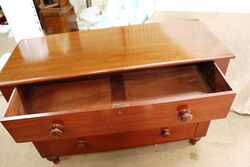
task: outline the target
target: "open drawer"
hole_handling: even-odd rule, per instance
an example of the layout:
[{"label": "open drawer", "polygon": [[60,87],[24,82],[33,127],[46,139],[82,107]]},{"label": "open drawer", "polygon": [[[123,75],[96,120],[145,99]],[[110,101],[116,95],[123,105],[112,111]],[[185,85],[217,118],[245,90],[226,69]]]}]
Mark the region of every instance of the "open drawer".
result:
[{"label": "open drawer", "polygon": [[80,136],[89,136],[100,135],[162,127],[185,125],[187,123],[192,123],[222,118],[226,117],[234,98],[235,94],[225,80],[223,75],[216,65],[212,62],[208,62],[181,66],[177,66],[134,71],[117,73],[109,75],[90,77],[68,81],[60,81],[30,85],[24,85],[16,87],[9,102],[5,115],[1,120],[2,123],[12,136],[18,142],[35,141],[39,141],[68,138],[72,138]]}]

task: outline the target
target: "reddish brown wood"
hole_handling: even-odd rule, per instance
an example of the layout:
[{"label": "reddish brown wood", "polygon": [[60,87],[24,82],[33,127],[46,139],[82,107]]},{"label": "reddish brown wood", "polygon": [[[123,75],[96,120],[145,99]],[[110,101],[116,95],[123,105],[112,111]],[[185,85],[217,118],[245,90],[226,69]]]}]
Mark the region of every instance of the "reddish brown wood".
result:
[{"label": "reddish brown wood", "polygon": [[[105,99],[111,99],[110,95],[104,94],[104,102],[102,99],[98,89],[105,92],[106,89],[101,89],[101,84],[92,84],[92,90],[90,86],[81,87],[81,93],[86,90],[90,93],[87,97],[93,97],[93,103],[94,107],[90,106],[86,108],[77,108],[81,103],[81,99],[71,101],[74,96],[78,97],[80,95],[75,95],[78,91],[74,91],[73,83],[69,82],[71,88],[67,90],[67,84],[58,83],[63,86],[58,89],[51,89],[49,84],[45,84],[46,86],[42,87],[42,91],[35,87],[38,92],[43,92],[44,95],[42,96],[33,91],[32,96],[32,102],[31,106],[32,110],[25,110],[26,107],[9,108],[5,116],[2,120],[3,124],[17,142],[32,141],[39,141],[52,139],[48,132],[53,122],[57,120],[64,122],[65,133],[60,138],[76,137],[81,134],[84,135],[100,135],[112,133],[124,132],[134,130],[140,130],[165,126],[180,125],[184,123],[178,118],[178,107],[185,104],[192,112],[193,117],[192,122],[208,121],[212,119],[224,118],[227,114],[229,110],[235,94],[227,84],[222,75],[218,72],[217,67],[211,68],[218,79],[214,79],[214,83],[204,85],[216,85],[216,93],[211,92],[212,88],[208,91],[197,94],[198,90],[201,91],[207,90],[205,88],[193,87],[194,82],[192,78],[193,70],[191,74],[186,65],[183,70],[179,70],[183,67],[169,68],[164,69],[164,75],[152,73],[141,73],[145,75],[138,75],[138,72],[127,74],[124,80],[127,93],[127,98],[126,105],[116,106],[111,106],[109,100],[108,104]],[[19,93],[15,93],[9,106],[17,106],[15,101],[20,101]],[[178,82],[174,85],[172,81],[176,80],[181,81],[182,77],[186,78],[185,70],[192,82]],[[97,101],[101,104],[100,108],[95,108],[97,103],[94,103],[97,98],[101,98]],[[202,86],[205,84],[199,83],[206,80],[197,79],[196,83]],[[70,97],[69,101],[60,101],[66,99],[65,96]],[[176,75],[176,70],[182,72],[181,75]],[[153,79],[145,79],[145,77],[153,76]],[[84,81],[76,81],[82,85],[84,85]],[[188,96],[186,92],[192,92],[196,92]],[[88,99],[88,105],[91,105],[91,99]],[[162,76],[156,80],[154,76]],[[161,86],[166,87],[165,93]],[[151,84],[157,81],[155,87]],[[103,83],[96,79],[96,83]],[[40,107],[33,107],[38,103]],[[136,89],[144,91],[139,93]],[[139,84],[144,80],[145,84]],[[78,90],[78,84],[74,85]],[[21,90],[17,89],[18,92],[22,92],[22,88]],[[85,80],[88,84],[90,80]],[[51,100],[43,103],[47,99]],[[127,81],[131,82],[132,84],[128,84]],[[190,68],[195,69],[192,65]],[[69,102],[70,108],[67,107]],[[52,83],[52,87],[56,86]],[[111,86],[103,86],[108,88]],[[39,114],[31,114],[39,112]],[[136,83],[137,86],[132,86]],[[179,86],[177,83],[181,83]],[[98,127],[96,124],[98,121]],[[208,74],[213,75],[213,73]]]},{"label": "reddish brown wood", "polygon": [[201,139],[199,138],[191,138],[189,141],[189,142],[191,145],[195,145],[196,143],[197,142]]},{"label": "reddish brown wood", "polygon": [[178,114],[179,117],[181,121],[186,122],[190,122],[193,118],[192,114],[191,113],[190,109],[186,108],[182,109],[177,111],[179,111]]},{"label": "reddish brown wood", "polygon": [[[219,92],[223,90],[225,91],[226,90],[231,89],[229,85],[224,83],[226,83],[226,82],[225,78],[222,72],[217,65],[218,64],[210,63],[206,63],[200,64],[198,65],[199,69],[199,71],[203,74],[201,75],[205,81],[208,85],[212,93],[213,92]],[[213,64],[215,65],[212,65]]]},{"label": "reddish brown wood", "polygon": [[142,70],[134,72],[126,73],[124,75],[124,82],[126,93],[127,102],[131,105],[136,105],[147,102],[152,101],[157,102],[161,102],[165,100],[173,100],[181,98],[185,96],[186,97],[190,96],[206,94],[210,92],[209,86],[208,88],[205,82],[203,82],[202,77],[198,72],[197,67],[192,65],[183,66],[146,70]]},{"label": "reddish brown wood", "polygon": [[114,75],[116,76],[111,76],[110,79],[111,95],[112,106],[119,106],[123,105],[126,99],[125,89],[123,77],[122,75]]},{"label": "reddish brown wood", "polygon": [[59,157],[54,156],[52,157],[47,157],[47,160],[51,161],[55,164],[58,164],[60,161]]},{"label": "reddish brown wood", "polygon": [[[155,103],[161,103],[167,101],[172,101],[189,97],[198,96],[208,94],[215,92],[231,91],[231,89],[226,82],[223,76],[213,64],[207,63],[214,68],[205,68],[200,75],[195,66],[191,65],[187,66],[173,67],[151,70],[145,70],[126,73],[124,74],[125,78],[125,85],[121,75],[118,77],[111,76],[111,82],[109,82],[109,77],[107,76],[68,82],[49,83],[18,87],[19,93],[24,106],[26,106],[24,113],[30,114],[70,110],[83,109],[85,111],[89,111],[103,109],[110,109],[115,107],[122,107],[120,105],[130,106],[142,104],[145,105]],[[20,115],[10,112],[5,113],[10,116]],[[207,72],[211,76],[205,77],[204,76]],[[202,66],[206,67],[208,65],[204,64]],[[24,105],[27,103],[31,105]]]},{"label": "reddish brown wood", "polygon": [[54,137],[55,135],[55,137],[63,135],[64,131],[64,129],[63,125],[59,124],[52,124],[52,127],[50,131],[50,135]]},{"label": "reddish brown wood", "polygon": [[[86,146],[81,148],[78,147],[79,142],[79,138],[75,138],[62,140],[57,140],[45,141],[49,149],[48,154],[49,155],[43,154],[43,157],[50,156],[51,154],[57,156],[85,153],[104,151],[120,149],[134,147],[149,145],[157,144],[174,141],[182,139],[188,139],[192,137],[195,133],[196,123],[192,124],[186,124],[185,126],[181,126],[167,127],[172,135],[165,137],[161,136],[162,128],[149,129],[140,131],[136,131],[121,133],[112,134],[99,136],[82,136],[80,140],[86,141]],[[45,142],[36,142],[35,141],[36,145]]]},{"label": "reddish brown wood", "polygon": [[[196,138],[200,138],[206,136],[210,123],[210,121],[205,121],[207,122],[200,122],[197,124],[197,128],[195,134],[194,138],[195,137]],[[225,74],[226,74],[226,70],[227,71],[230,59],[222,59],[220,60],[216,60],[215,62],[221,71]]]},{"label": "reddish brown wood", "polygon": [[235,94],[228,94],[226,95],[221,95],[202,98],[195,98],[191,100],[181,100],[177,102],[173,102],[161,104],[142,107],[128,107],[121,109],[115,109],[103,111],[81,112],[74,112],[70,111],[66,112],[46,113],[42,114],[13,117],[6,117],[2,119],[2,123],[12,136],[17,142],[36,141],[48,140],[52,139],[48,131],[50,129],[51,123],[55,120],[60,120],[64,122],[65,133],[60,138],[76,137],[80,134],[87,135],[100,135],[110,133],[115,133],[134,130],[140,130],[148,128],[152,128],[162,126],[180,125],[185,124],[179,120],[176,108],[179,104],[188,104],[193,112],[193,119],[191,122],[207,121],[213,119],[217,119],[226,117]]},{"label": "reddish brown wood", "polygon": [[[50,8],[45,8],[41,9],[39,14],[40,16],[41,22],[44,30],[47,35],[49,34],[53,34],[62,33],[73,31],[77,31],[78,29],[76,21],[76,17],[74,9],[72,5],[68,4],[63,4],[59,2],[59,3],[48,6]],[[58,8],[51,8],[51,6],[57,6],[59,5],[63,5],[62,7]]]},{"label": "reddish brown wood", "polygon": [[16,85],[61,79],[70,78],[81,76],[110,73],[117,71],[123,71],[135,69],[139,69],[168,66],[172,66],[180,64],[184,64],[218,60],[233,58],[233,54],[227,49],[221,43],[200,21],[194,20],[186,21],[171,21],[163,23],[156,23],[113,28],[107,29],[92,30],[53,35],[41,38],[29,39],[20,41],[18,45],[13,52],[5,67],[1,72],[0,77],[0,87],[5,87],[11,85]]},{"label": "reddish brown wood", "polygon": [[10,99],[7,110],[1,121],[4,126],[17,142],[33,142],[40,154],[55,163],[59,162],[59,156],[73,154],[103,151],[147,145],[190,138],[190,144],[195,144],[197,140],[206,135],[210,120],[226,117],[234,98],[235,94],[225,80],[223,73],[226,69],[230,58],[235,56],[228,50],[198,21],[191,21],[179,21],[96,30],[71,33],[49,36],[42,38],[23,40],[19,43],[0,75],[0,88],[15,87]]},{"label": "reddish brown wood", "polygon": [[17,115],[23,115],[27,113],[25,113],[24,104],[22,102],[20,95],[16,88],[13,91],[7,107],[7,110],[5,114],[5,117]]},{"label": "reddish brown wood", "polygon": [[6,100],[7,101],[9,101],[11,95],[13,91],[14,87],[8,87],[6,88],[2,88],[0,89],[2,93],[2,94]]},{"label": "reddish brown wood", "polygon": [[162,128],[161,135],[161,136],[165,137],[169,137],[171,134],[169,129],[168,128],[164,128],[163,130]]},{"label": "reddish brown wood", "polygon": [[27,113],[41,113],[57,111],[61,111],[81,109],[85,111],[99,110],[110,109],[111,107],[111,94],[109,78],[107,77],[100,77],[97,79],[89,79],[85,80],[85,79],[77,81],[69,82],[64,82],[45,84],[36,85],[33,90],[32,97],[30,100],[33,103]]},{"label": "reddish brown wood", "polygon": [[51,161],[55,164],[59,163],[60,161],[59,157],[52,154],[52,153],[47,142],[33,142],[34,145],[38,151],[40,153],[41,157],[45,158],[50,161]]},{"label": "reddish brown wood", "polygon": [[206,136],[210,123],[210,121],[203,121],[205,122],[200,122],[198,123],[194,137],[196,138],[200,138]]},{"label": "reddish brown wood", "polygon": [[77,143],[77,147],[78,149],[82,149],[82,148],[86,147],[86,141],[81,139],[79,139]]},{"label": "reddish brown wood", "polygon": [[50,158],[48,157],[53,157],[56,155],[52,155],[52,151],[51,153],[49,146],[47,142],[33,142],[34,145],[38,151],[41,156],[41,157],[45,158],[47,157]]},{"label": "reddish brown wood", "polygon": [[70,3],[69,0],[59,0],[59,3],[60,7],[64,7],[68,5]]},{"label": "reddish brown wood", "polygon": [[216,60],[215,62],[224,74],[226,74],[226,70],[227,71],[230,60],[231,59],[219,59],[221,60]]}]

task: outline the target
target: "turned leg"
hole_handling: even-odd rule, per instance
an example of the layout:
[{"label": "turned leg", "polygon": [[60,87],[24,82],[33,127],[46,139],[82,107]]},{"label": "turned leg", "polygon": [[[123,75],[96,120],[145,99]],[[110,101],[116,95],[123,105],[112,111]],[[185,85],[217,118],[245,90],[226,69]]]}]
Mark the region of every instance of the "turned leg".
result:
[{"label": "turned leg", "polygon": [[206,136],[207,131],[210,123],[210,121],[206,121],[204,122],[198,122],[196,130],[194,135],[189,141],[189,142],[191,145],[195,145],[197,141],[199,141],[202,137]]},{"label": "turned leg", "polygon": [[54,155],[51,151],[49,146],[47,142],[46,141],[44,142],[33,142],[34,145],[38,151],[41,156],[42,157],[47,159],[47,160],[51,161],[55,164],[59,163],[60,161],[59,157]]},{"label": "turned leg", "polygon": [[198,141],[202,138],[191,138],[189,141],[189,142],[191,145],[195,145],[197,141]]},{"label": "turned leg", "polygon": [[47,157],[47,160],[52,161],[54,164],[58,164],[60,161],[59,157],[55,156],[51,157]]}]

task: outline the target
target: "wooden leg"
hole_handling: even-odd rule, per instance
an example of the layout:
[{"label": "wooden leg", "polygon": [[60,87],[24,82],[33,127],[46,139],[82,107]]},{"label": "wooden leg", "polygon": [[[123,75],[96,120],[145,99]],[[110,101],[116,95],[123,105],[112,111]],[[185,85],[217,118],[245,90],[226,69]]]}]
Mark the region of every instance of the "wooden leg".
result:
[{"label": "wooden leg", "polygon": [[47,157],[47,160],[52,161],[54,164],[58,164],[60,161],[59,157],[55,156],[51,157]]},{"label": "wooden leg", "polygon": [[207,122],[199,122],[197,125],[197,127],[193,138],[200,138],[206,136],[210,123],[210,121],[205,121]]},{"label": "wooden leg", "polygon": [[189,140],[189,142],[191,145],[195,145],[197,141],[199,141],[202,137],[206,136],[207,131],[210,123],[210,121],[205,121],[207,122],[201,122],[197,123],[196,131],[195,132],[194,137]]},{"label": "wooden leg", "polygon": [[52,152],[51,152],[49,147],[47,143],[48,142],[33,142],[34,145],[38,151],[40,153],[41,157],[45,158],[50,161],[51,161],[55,164],[59,163],[60,161],[59,157],[58,156],[54,156]]},{"label": "wooden leg", "polygon": [[189,141],[189,142],[191,145],[195,145],[197,141],[198,141],[202,138],[191,138]]}]

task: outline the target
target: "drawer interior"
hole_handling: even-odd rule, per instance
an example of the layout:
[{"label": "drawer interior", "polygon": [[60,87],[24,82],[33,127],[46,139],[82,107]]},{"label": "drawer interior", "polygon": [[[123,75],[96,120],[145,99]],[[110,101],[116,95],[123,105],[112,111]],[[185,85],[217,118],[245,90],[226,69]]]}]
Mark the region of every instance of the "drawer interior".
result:
[{"label": "drawer interior", "polygon": [[118,107],[125,105],[130,105],[151,104],[159,102],[167,102],[171,100],[176,100],[195,96],[203,94],[209,94],[217,92],[230,91],[231,89],[225,80],[222,73],[221,73],[213,62],[206,62],[208,63],[203,63],[180,66],[150,69],[137,71],[123,72],[110,75],[97,76],[93,78],[89,78],[67,81],[61,81],[28,85],[18,86],[13,93],[8,109],[5,116],[13,116],[26,114],[30,114],[50,112],[78,110],[85,111],[103,110]]},{"label": "drawer interior", "polygon": [[222,73],[219,70],[213,63],[200,63],[200,64],[175,67],[157,69],[151,70],[147,70],[124,74],[123,77],[126,96],[126,101],[131,105],[141,103],[150,103],[166,101],[182,99],[186,97],[193,97],[196,95],[213,93],[217,92],[230,91],[231,89],[225,80]]}]

